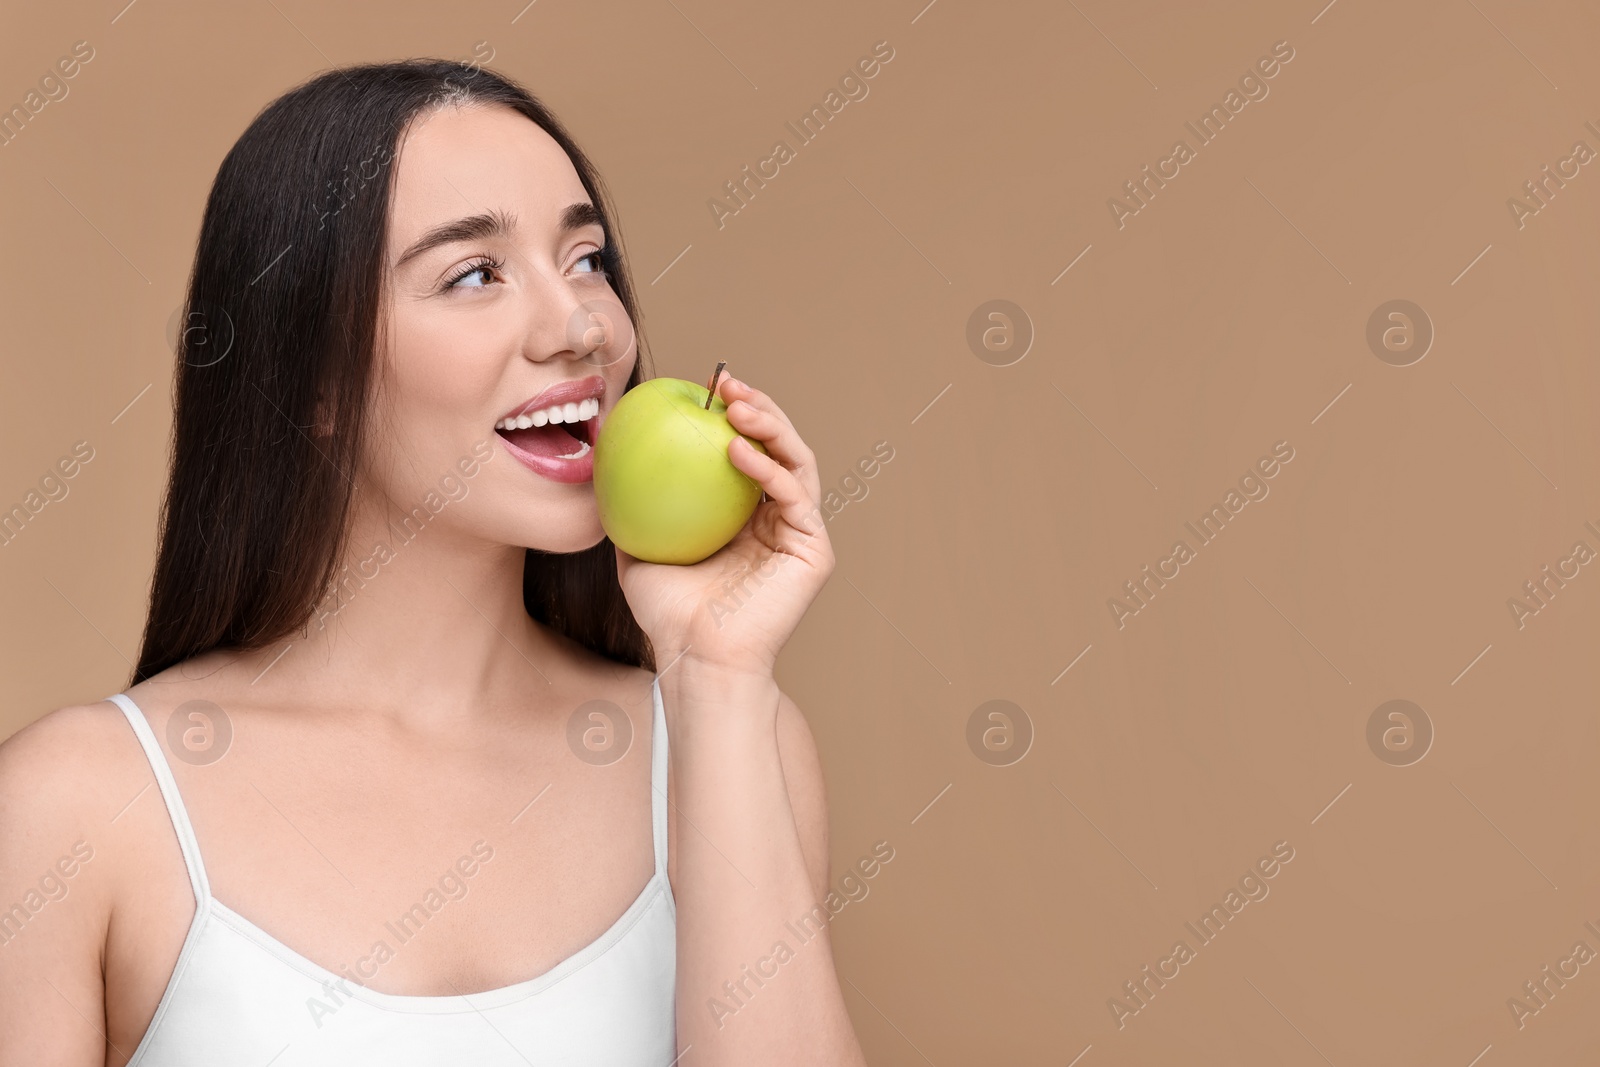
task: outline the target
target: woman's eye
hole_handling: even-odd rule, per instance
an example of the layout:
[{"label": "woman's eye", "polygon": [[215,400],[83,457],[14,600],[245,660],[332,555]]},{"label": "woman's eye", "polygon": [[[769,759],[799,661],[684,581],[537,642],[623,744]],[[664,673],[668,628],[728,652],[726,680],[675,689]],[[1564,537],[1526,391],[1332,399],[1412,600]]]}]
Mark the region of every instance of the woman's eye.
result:
[{"label": "woman's eye", "polygon": [[588,264],[588,266],[580,271],[586,273],[603,273],[605,269],[603,257],[603,250],[597,250],[579,260],[579,265]]},{"label": "woman's eye", "polygon": [[488,266],[474,268],[456,278],[452,285],[457,288],[480,287],[487,285],[492,271]]},{"label": "woman's eye", "polygon": [[468,265],[452,277],[446,284],[445,289],[466,288],[482,288],[487,286],[502,265],[499,261],[485,259]]}]

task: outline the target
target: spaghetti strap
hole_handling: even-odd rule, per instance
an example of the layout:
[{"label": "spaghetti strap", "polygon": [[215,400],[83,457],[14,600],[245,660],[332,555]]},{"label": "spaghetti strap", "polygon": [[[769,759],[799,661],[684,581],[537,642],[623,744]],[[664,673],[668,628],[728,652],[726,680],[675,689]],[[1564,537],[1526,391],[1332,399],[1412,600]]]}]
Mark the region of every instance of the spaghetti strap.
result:
[{"label": "spaghetti strap", "polygon": [[209,898],[209,886],[195,835],[166,756],[141,709],[125,694],[120,693],[108,698],[120,707],[135,732],[154,773],[174,828],[190,879],[198,908]]},{"label": "spaghetti strap", "polygon": [[652,681],[653,706],[651,783],[652,787],[652,816],[656,872],[665,880],[667,868],[668,833],[667,812],[667,786],[668,764],[667,734],[658,674]]}]

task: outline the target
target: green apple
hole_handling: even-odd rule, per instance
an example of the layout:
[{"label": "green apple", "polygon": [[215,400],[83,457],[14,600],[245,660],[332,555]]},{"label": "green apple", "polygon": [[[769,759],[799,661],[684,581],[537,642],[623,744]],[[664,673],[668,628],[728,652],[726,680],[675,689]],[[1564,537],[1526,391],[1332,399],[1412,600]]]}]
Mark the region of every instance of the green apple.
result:
[{"label": "green apple", "polygon": [[[612,542],[633,557],[653,563],[690,564],[703,560],[727,544],[746,524],[760,500],[761,487],[731,463],[727,447],[738,434],[726,417],[726,404],[719,396],[706,407],[710,393],[706,386],[677,378],[654,378],[624,393],[603,423],[594,448],[593,481],[600,522]],[[745,437],[758,451],[767,452],[760,443]]]}]

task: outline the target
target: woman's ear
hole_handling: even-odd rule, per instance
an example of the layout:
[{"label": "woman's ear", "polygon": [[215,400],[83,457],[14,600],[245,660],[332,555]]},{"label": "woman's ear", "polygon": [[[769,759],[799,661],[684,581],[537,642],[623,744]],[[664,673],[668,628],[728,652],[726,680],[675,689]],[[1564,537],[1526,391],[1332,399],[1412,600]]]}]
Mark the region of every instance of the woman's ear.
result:
[{"label": "woman's ear", "polygon": [[330,438],[334,433],[333,421],[333,407],[325,395],[319,395],[312,431],[312,438],[317,439]]}]

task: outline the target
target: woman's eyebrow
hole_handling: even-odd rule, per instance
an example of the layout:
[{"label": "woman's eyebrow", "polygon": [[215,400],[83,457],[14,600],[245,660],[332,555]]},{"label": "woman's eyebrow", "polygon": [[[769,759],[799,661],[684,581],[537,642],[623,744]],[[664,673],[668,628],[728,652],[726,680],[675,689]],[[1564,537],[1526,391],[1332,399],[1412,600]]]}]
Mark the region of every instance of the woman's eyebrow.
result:
[{"label": "woman's eyebrow", "polygon": [[599,225],[604,229],[604,220],[599,210],[593,203],[585,201],[569,205],[563,213],[560,225],[563,232],[579,229],[588,225]]},{"label": "woman's eyebrow", "polygon": [[[509,237],[515,228],[516,217],[497,209],[485,213],[456,219],[427,231],[400,256],[396,263],[397,268],[414,258],[442,245],[465,241],[482,240],[494,237]],[[563,211],[560,222],[560,229],[565,232],[591,225],[604,225],[603,218],[592,202],[579,202],[570,205]]]},{"label": "woman's eyebrow", "polygon": [[428,230],[400,256],[396,263],[397,268],[414,258],[439,246],[451,243],[509,236],[515,227],[515,217],[496,209],[490,212],[456,219]]}]

